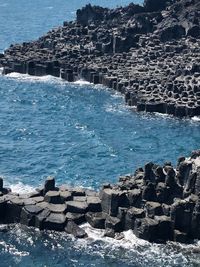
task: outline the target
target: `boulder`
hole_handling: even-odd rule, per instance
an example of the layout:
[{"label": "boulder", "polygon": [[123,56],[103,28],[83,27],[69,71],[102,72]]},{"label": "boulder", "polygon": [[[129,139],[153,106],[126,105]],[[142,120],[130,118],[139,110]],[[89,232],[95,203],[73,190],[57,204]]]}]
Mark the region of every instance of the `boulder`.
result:
[{"label": "boulder", "polygon": [[75,222],[77,225],[84,223],[86,221],[85,214],[74,213],[68,212],[67,211],[66,216],[67,221],[71,221]]},{"label": "boulder", "polygon": [[65,229],[65,230],[68,234],[72,234],[74,237],[79,238],[83,238],[87,237],[87,234],[84,229],[80,228],[76,223],[72,221],[68,221],[66,226]]},{"label": "boulder", "polygon": [[[52,212],[55,213],[66,213],[67,211],[67,206],[64,204],[54,204],[48,203],[47,205],[40,205],[40,207],[47,208]],[[45,202],[43,203],[45,204]]]},{"label": "boulder", "polygon": [[144,218],[145,216],[145,211],[142,209],[137,208],[133,207],[129,209],[128,209],[126,213],[125,222],[125,227],[124,225],[125,230],[129,230],[130,229],[134,230],[135,222],[136,219],[139,218]]},{"label": "boulder", "polygon": [[117,190],[115,190],[108,188],[106,188],[102,190],[100,196],[101,194],[101,201],[102,211],[112,216],[116,216],[118,212],[119,202],[121,191]]},{"label": "boulder", "polygon": [[88,206],[86,202],[76,201],[67,201],[66,203],[67,207],[67,211],[69,212],[76,213],[85,214],[87,212],[88,208]]},{"label": "boulder", "polygon": [[45,182],[44,187],[44,193],[43,191],[44,195],[49,191],[54,191],[55,189],[55,181],[54,177],[48,177]]},{"label": "boulder", "polygon": [[149,218],[143,218],[141,219],[136,219],[135,224],[134,232],[137,237],[148,241],[151,242],[155,242],[157,239],[156,233],[157,233],[159,225],[159,222],[156,220]]},{"label": "boulder", "polygon": [[3,223],[5,219],[6,209],[7,209],[6,200],[5,202],[4,198],[0,198],[0,223]]},{"label": "boulder", "polygon": [[[186,31],[184,27],[182,25],[176,24],[171,26],[165,27],[165,28],[161,30],[160,36],[160,40],[164,42],[169,41],[175,39],[179,39],[186,35]],[[182,113],[178,110],[176,111],[178,116],[182,116]]]},{"label": "boulder", "polygon": [[66,218],[64,214],[60,213],[53,213],[51,212],[50,214],[45,220],[43,224],[44,225],[44,229],[51,230],[60,231],[64,231],[66,223]]},{"label": "boulder", "polygon": [[169,187],[167,187],[165,183],[161,182],[157,184],[156,191],[157,199],[159,203],[168,203],[169,197],[170,192]]},{"label": "boulder", "polygon": [[85,217],[86,217],[87,222],[94,228],[101,229],[105,229],[105,225],[106,215],[104,213],[100,212],[88,212]]},{"label": "boulder", "polygon": [[20,199],[16,197],[16,198],[11,199],[7,202],[6,206],[5,217],[4,216],[5,223],[18,223],[20,222],[21,212],[24,204],[23,200]]},{"label": "boulder", "polygon": [[157,201],[157,197],[155,187],[153,183],[148,183],[147,186],[144,187],[142,194],[142,199],[148,201]]},{"label": "boulder", "polygon": [[95,196],[89,196],[87,197],[88,211],[94,212],[98,212],[101,211],[102,207],[101,209],[101,201],[99,197]]},{"label": "boulder", "polygon": [[77,16],[77,22],[83,25],[87,25],[92,22],[95,21],[102,21],[104,17],[104,12],[108,9],[97,6],[93,6],[90,4],[89,4],[87,5],[81,9],[78,9],[76,14]]},{"label": "boulder", "polygon": [[73,199],[71,192],[67,191],[60,191],[60,195],[61,203],[65,203],[63,202],[68,201],[74,200]]},{"label": "boulder", "polygon": [[105,228],[104,237],[114,238],[115,236],[115,231],[113,229],[107,228],[106,230]]},{"label": "boulder", "polygon": [[196,173],[195,189],[195,194],[198,195],[200,194],[200,166],[197,166]]},{"label": "boulder", "polygon": [[171,207],[171,218],[174,223],[174,227],[175,229],[185,233],[190,233],[191,231],[192,215],[195,204],[196,203],[191,202],[188,200],[176,200]]},{"label": "boulder", "polygon": [[182,185],[185,185],[186,184],[189,177],[190,173],[192,170],[192,162],[184,161],[182,161],[178,166],[179,175],[178,176],[179,183]]},{"label": "boulder", "polygon": [[60,195],[59,191],[49,191],[45,194],[44,198],[44,202],[45,201],[49,203],[56,204],[62,204],[64,203],[63,198],[60,197]]},{"label": "boulder", "polygon": [[105,224],[105,228],[107,229],[111,229],[115,231],[116,232],[120,232],[124,229],[122,227],[122,223],[120,219],[116,217],[108,216],[106,218]]},{"label": "boulder", "polygon": [[129,202],[129,206],[133,206],[139,208],[141,207],[142,199],[142,194],[141,189],[131,189],[133,190],[129,190],[127,194],[128,200]]},{"label": "boulder", "polygon": [[22,209],[21,214],[20,223],[28,226],[35,226],[35,219],[36,215],[37,215],[44,210],[42,209],[44,208],[39,207],[35,205],[28,205],[30,206],[26,206]]},{"label": "boulder", "polygon": [[144,174],[144,180],[148,182],[153,182],[151,183],[155,182],[155,174],[153,170],[154,164],[151,162],[150,162],[145,165]]},{"label": "boulder", "polygon": [[162,243],[171,240],[173,240],[173,222],[172,222],[170,217],[164,215],[162,216],[155,216],[155,220],[158,221],[159,225],[158,226],[157,233],[156,231],[157,242]]},{"label": "boulder", "polygon": [[49,209],[44,209],[43,211],[35,216],[35,227],[41,229],[39,230],[43,230],[45,227],[45,221],[50,214],[50,213]]},{"label": "boulder", "polygon": [[0,191],[4,190],[3,189],[3,179],[4,178],[0,177]]},{"label": "boulder", "polygon": [[174,240],[175,242],[184,243],[188,243],[189,241],[188,235],[185,233],[178,230],[174,230]]},{"label": "boulder", "polygon": [[147,203],[146,201],[145,208],[146,212],[148,216],[148,217],[153,218],[154,218],[154,216],[158,215],[158,216],[163,214],[163,212],[161,204],[157,202],[152,202],[148,201]]},{"label": "boulder", "polygon": [[196,38],[200,38],[200,26],[198,25],[193,25],[193,26],[189,28],[187,32],[187,36],[190,36]]},{"label": "boulder", "polygon": [[78,187],[74,188],[68,191],[70,191],[72,195],[73,196],[85,196],[86,194],[85,193],[85,189],[81,188],[76,188]]}]

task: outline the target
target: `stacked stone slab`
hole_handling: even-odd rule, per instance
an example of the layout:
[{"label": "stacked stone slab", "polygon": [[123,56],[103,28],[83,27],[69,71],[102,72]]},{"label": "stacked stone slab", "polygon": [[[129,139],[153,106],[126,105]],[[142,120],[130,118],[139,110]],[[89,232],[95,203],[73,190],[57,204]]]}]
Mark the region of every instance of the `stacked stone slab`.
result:
[{"label": "stacked stone slab", "polygon": [[[133,175],[127,175],[119,178],[119,182],[115,184],[105,184],[99,192],[82,188],[73,188],[66,185],[56,187],[54,177],[48,177],[43,186],[28,194],[22,194],[12,193],[11,190],[3,188],[3,180],[1,177],[0,218],[0,224],[5,225],[16,223],[20,223],[29,227],[33,227],[43,230],[51,230],[65,232],[72,234],[76,237],[81,238],[87,237],[87,233],[79,225],[87,222],[93,227],[99,229],[104,229],[105,236],[116,238],[123,238],[122,232],[128,230],[132,230],[137,237],[147,240],[151,242],[162,243],[169,241],[174,241],[186,243],[200,238],[200,150],[193,152],[190,158],[180,157],[175,169],[169,162],[161,166],[149,162],[142,168],[138,168]],[[0,226],[0,230],[4,231],[5,227]]]},{"label": "stacked stone slab", "polygon": [[157,0],[146,0],[144,6],[132,4],[123,8],[109,9],[88,5],[82,9],[77,11],[77,20],[70,22],[64,22],[63,26],[50,31],[36,41],[13,45],[0,55],[0,66],[4,67],[4,75],[12,72],[25,73],[38,76],[50,75],[61,78],[69,82],[82,78],[94,84],[100,84],[118,91],[125,95],[126,103],[130,106],[136,106],[138,111],[165,113],[179,117],[191,117],[200,115],[200,66],[199,62],[200,52],[200,4],[198,0],[163,1]]}]

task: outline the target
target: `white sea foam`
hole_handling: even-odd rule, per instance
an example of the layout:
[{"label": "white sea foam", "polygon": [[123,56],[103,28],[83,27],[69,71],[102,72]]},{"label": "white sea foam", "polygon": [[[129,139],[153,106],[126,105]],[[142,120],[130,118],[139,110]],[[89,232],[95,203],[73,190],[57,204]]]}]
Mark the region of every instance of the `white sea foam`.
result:
[{"label": "white sea foam", "polygon": [[26,185],[21,182],[17,182],[19,183],[13,184],[8,185],[10,184],[7,185],[11,188],[12,192],[21,194],[30,193],[34,191],[35,189],[35,188],[29,185]]},{"label": "white sea foam", "polygon": [[112,113],[117,114],[115,113],[121,114],[125,112],[126,112],[127,109],[125,105],[124,104],[114,105],[110,104],[112,105],[108,105],[105,107],[105,111],[109,113]]},{"label": "white sea foam", "polygon": [[33,76],[26,74],[22,74],[14,72],[11,73],[6,75],[6,77],[12,78],[15,79],[22,81],[40,82],[44,82],[59,83],[63,83],[63,80],[61,78],[50,76],[52,75],[40,76]]},{"label": "white sea foam", "polygon": [[[69,83],[68,81],[64,80],[59,77],[55,77],[50,75],[40,76],[34,76],[27,74],[22,74],[14,72],[11,73],[6,75],[6,77],[7,77],[20,80],[21,81],[42,82],[46,82],[55,83],[64,84]],[[81,86],[83,85],[87,85],[91,84],[89,82],[82,79],[76,81],[71,83],[72,84],[76,84]],[[2,71],[3,69],[1,68],[0,70]],[[2,73],[1,71],[0,73]]]},{"label": "white sea foam", "polygon": [[119,240],[104,236],[105,230],[97,229],[96,229],[92,227],[87,223],[84,224],[80,226],[86,231],[86,232],[88,236],[88,240],[97,241],[102,241],[108,243],[106,244],[111,244],[116,246],[121,247],[128,249],[135,248],[139,246],[142,247],[151,245],[149,242],[138,238],[133,234],[132,230],[125,231],[123,232],[124,238],[123,238]]},{"label": "white sea foam", "polygon": [[29,254],[29,252],[23,251],[19,251],[14,245],[6,243],[5,241],[0,241],[0,246],[4,248],[2,249],[6,252],[10,252],[8,253],[13,255],[22,257],[30,255]]},{"label": "white sea foam", "polygon": [[194,121],[197,122],[195,121],[199,122],[200,120],[200,116],[194,116],[192,119],[192,121]]},{"label": "white sea foam", "polygon": [[81,79],[79,80],[78,80],[72,83],[74,84],[83,85],[88,85],[92,83],[89,82]]},{"label": "white sea foam", "polygon": [[166,262],[173,263],[178,263],[183,265],[187,264],[188,260],[186,255],[189,252],[197,250],[199,244],[189,245],[183,245],[176,243],[171,242],[166,244],[167,245],[162,244],[158,244],[150,243],[147,241],[138,238],[134,235],[132,230],[126,231],[123,232],[124,237],[119,240],[107,237],[104,237],[104,230],[94,229],[87,223],[80,226],[85,230],[89,238],[81,240],[75,244],[81,248],[84,247],[93,246],[94,242],[103,242],[103,251],[99,246],[99,255],[104,257],[104,251],[108,249],[112,255],[112,251],[117,251],[121,248],[125,249],[128,253],[132,251],[136,255],[134,256],[140,258],[144,258],[144,262],[148,263],[154,259],[154,261],[162,263],[161,265]]}]

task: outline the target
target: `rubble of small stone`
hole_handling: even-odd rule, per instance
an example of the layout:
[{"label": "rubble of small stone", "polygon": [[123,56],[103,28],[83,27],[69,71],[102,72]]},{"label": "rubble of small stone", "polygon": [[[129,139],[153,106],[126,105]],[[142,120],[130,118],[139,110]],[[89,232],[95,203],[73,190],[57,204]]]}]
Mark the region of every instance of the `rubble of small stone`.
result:
[{"label": "rubble of small stone", "polygon": [[28,194],[22,194],[12,193],[11,190],[3,187],[3,178],[0,179],[0,216],[0,232],[9,231],[10,224],[19,223],[28,227],[33,227],[43,230],[51,230],[65,232],[73,235],[78,238],[83,238],[87,237],[87,233],[79,226],[87,221],[93,227],[99,229],[104,229],[104,235],[109,237],[118,239],[123,238],[123,231],[132,230],[136,236],[150,242],[163,243],[170,241],[188,243],[200,238],[200,149],[192,153],[191,157],[187,158],[183,157],[179,158],[177,165],[175,169],[169,161],[162,166],[149,162],[142,168],[138,168],[133,175],[127,175],[119,178],[118,184],[106,184],[102,186],[101,190],[95,191],[84,188],[75,188],[65,185],[56,187],[54,177],[48,177],[43,186]]},{"label": "rubble of small stone", "polygon": [[115,9],[111,9],[88,5],[82,9],[77,11],[77,20],[69,22],[64,22],[63,26],[52,30],[34,42],[26,42],[22,44],[12,45],[0,56],[0,64],[4,69],[3,74],[13,72],[26,73],[37,76],[52,75],[71,82],[82,78],[94,84],[101,84],[118,91],[125,95],[126,103],[130,106],[136,106],[138,111],[155,112],[173,115],[179,117],[191,117],[200,115],[200,0],[178,0],[174,1],[160,0],[145,0],[143,6],[132,4],[126,7],[119,7]]}]

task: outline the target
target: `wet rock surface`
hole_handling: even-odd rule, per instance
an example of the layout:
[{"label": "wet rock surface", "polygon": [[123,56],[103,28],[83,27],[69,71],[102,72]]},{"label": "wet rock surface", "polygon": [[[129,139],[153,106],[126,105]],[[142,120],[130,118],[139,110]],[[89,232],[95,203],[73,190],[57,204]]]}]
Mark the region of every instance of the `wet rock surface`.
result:
[{"label": "wet rock surface", "polygon": [[170,162],[164,164],[164,166],[159,166],[151,162],[146,164],[143,168],[137,169],[134,174],[121,177],[116,184],[105,184],[98,192],[82,188],[73,188],[63,185],[56,187],[54,178],[49,176],[40,190],[27,194],[22,194],[12,193],[11,190],[4,188],[2,177],[1,179],[0,218],[1,227],[0,231],[4,232],[9,231],[10,225],[16,223],[45,230],[64,231],[78,238],[82,238],[87,237],[87,233],[79,226],[83,223],[88,222],[92,227],[105,230],[104,235],[110,237],[117,238],[124,230],[132,230],[137,237],[147,240],[151,242],[162,243],[169,241],[174,241],[188,243],[196,239],[200,239],[200,165],[200,151],[198,150],[193,152],[190,158],[180,157],[178,160],[177,167],[173,167]]},{"label": "wet rock surface", "polygon": [[179,117],[191,117],[200,115],[200,66],[199,62],[200,52],[200,4],[198,0],[182,0],[170,1],[146,0],[143,6],[132,4],[124,8],[109,9],[88,5],[82,9],[77,11],[77,20],[70,22],[64,22],[63,26],[52,30],[34,42],[26,42],[22,44],[12,45],[0,56],[0,65],[4,68],[3,73],[7,74],[11,72],[27,73],[35,76],[52,75],[71,82],[81,78],[95,84],[101,84],[118,91],[125,95],[125,100],[128,106],[136,106],[138,111],[155,112],[169,114]]}]

